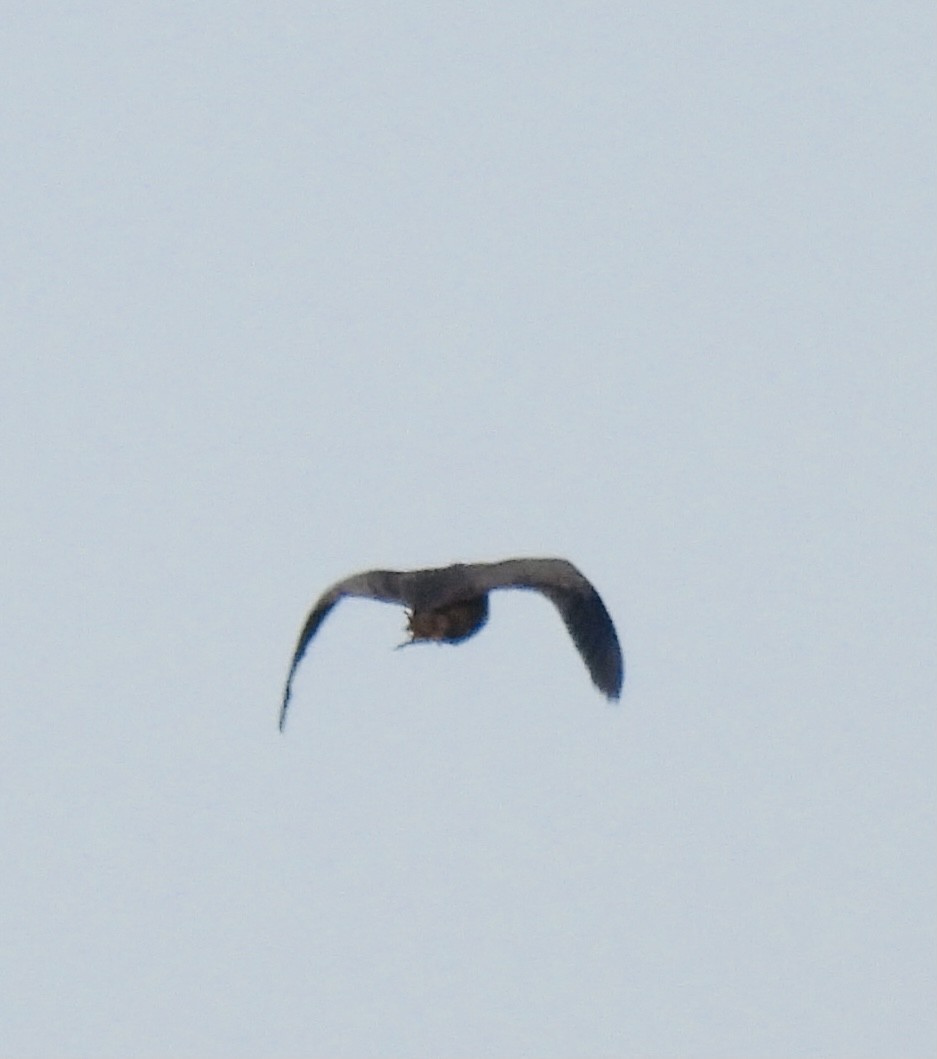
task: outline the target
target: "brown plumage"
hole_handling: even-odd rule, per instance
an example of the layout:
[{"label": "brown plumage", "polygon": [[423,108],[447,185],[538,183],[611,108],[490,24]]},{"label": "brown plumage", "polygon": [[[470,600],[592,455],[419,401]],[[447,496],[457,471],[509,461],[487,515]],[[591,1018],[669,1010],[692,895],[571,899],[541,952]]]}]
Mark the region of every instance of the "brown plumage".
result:
[{"label": "brown plumage", "polygon": [[294,674],[319,626],[338,601],[345,596],[362,597],[407,606],[410,643],[429,641],[459,643],[479,631],[488,619],[488,592],[502,587],[538,590],[555,604],[596,685],[610,699],[618,699],[623,681],[623,660],[613,622],[593,585],[567,560],[530,558],[402,572],[375,570],[357,574],[336,583],[322,595],[308,617],[300,635],[289,670],[278,723],[283,730]]}]

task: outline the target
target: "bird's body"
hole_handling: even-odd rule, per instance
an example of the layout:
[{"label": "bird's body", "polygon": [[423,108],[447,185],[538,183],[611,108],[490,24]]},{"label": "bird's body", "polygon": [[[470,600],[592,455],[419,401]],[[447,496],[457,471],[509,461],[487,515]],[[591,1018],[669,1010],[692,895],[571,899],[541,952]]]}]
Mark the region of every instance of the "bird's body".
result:
[{"label": "bird's body", "polygon": [[609,698],[618,698],[623,680],[623,660],[613,622],[595,588],[573,565],[564,559],[535,558],[476,564],[456,564],[447,567],[410,571],[373,570],[351,576],[335,584],[322,595],[308,617],[299,638],[290,667],[280,713],[280,729],[284,725],[294,674],[320,624],[342,597],[361,597],[400,604],[409,609],[410,643],[428,641],[459,643],[478,632],[488,619],[488,592],[502,588],[535,589],[548,597],[557,607],[597,687]]},{"label": "bird's body", "polygon": [[433,640],[455,644],[462,642],[478,632],[488,619],[488,595],[482,596],[461,600],[436,608],[411,611],[408,620],[408,630],[411,634],[410,643]]}]

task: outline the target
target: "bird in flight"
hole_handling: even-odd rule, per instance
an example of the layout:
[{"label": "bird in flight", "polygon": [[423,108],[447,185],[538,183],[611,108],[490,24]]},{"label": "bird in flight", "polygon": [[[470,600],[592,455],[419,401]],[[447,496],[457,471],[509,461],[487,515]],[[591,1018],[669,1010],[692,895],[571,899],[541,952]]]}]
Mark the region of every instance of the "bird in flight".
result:
[{"label": "bird in flight", "polygon": [[445,567],[408,571],[374,570],[356,574],[337,582],[322,595],[310,613],[301,632],[290,664],[278,722],[283,731],[295,672],[317,630],[338,601],[345,597],[358,597],[399,604],[408,609],[409,644],[430,641],[458,644],[478,632],[488,620],[488,593],[495,589],[510,588],[540,591],[556,606],[597,688],[611,700],[620,697],[624,668],[621,650],[612,620],[596,589],[572,563],[558,558],[523,558],[491,563],[457,564]]}]

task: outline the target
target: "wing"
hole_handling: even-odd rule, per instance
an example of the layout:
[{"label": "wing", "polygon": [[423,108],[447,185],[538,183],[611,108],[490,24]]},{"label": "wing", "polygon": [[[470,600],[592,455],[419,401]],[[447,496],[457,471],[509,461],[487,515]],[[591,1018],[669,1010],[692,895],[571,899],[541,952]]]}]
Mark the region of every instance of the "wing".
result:
[{"label": "wing", "polygon": [[280,712],[279,725],[281,732],[284,727],[294,674],[317,630],[338,601],[345,596],[369,598],[381,601],[406,604],[408,600],[405,587],[407,575],[394,571],[373,570],[354,575],[335,584],[322,595],[310,613],[300,634],[293,656],[288,674]]},{"label": "wing", "polygon": [[503,588],[519,588],[539,591],[550,599],[557,608],[596,686],[610,699],[619,698],[624,676],[624,664],[621,649],[612,619],[594,586],[574,565],[563,559],[515,559],[489,564],[477,564],[463,568],[478,593]]}]

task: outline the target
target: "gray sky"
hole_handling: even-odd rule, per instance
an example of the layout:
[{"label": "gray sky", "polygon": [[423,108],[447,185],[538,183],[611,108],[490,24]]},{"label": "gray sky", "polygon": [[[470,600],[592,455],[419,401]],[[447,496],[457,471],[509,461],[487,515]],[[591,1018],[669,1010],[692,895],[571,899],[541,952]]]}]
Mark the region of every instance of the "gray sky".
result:
[{"label": "gray sky", "polygon": [[[929,1056],[937,1046],[935,791],[935,384],[934,19],[929,4],[402,4],[16,5],[3,15],[0,208],[3,676],[0,1054],[5,1056],[670,1057]],[[498,594],[488,628],[461,647],[394,652],[405,619],[399,609],[348,601],[329,618],[299,672],[286,736],[275,725],[288,659],[309,605],[332,580],[371,565],[404,568],[521,555],[566,555],[595,581],[618,625],[629,668],[620,706],[598,696],[550,604],[528,594]]]}]

